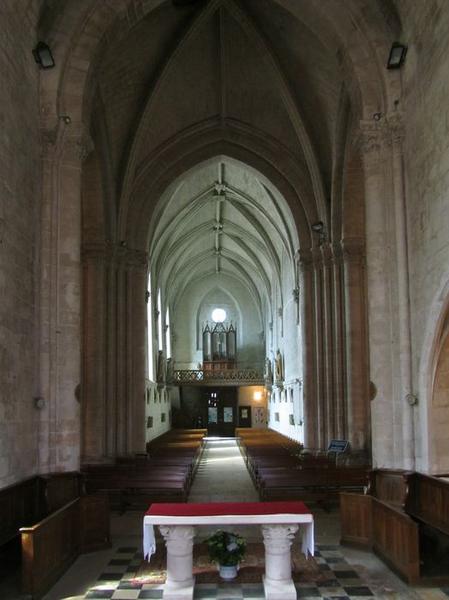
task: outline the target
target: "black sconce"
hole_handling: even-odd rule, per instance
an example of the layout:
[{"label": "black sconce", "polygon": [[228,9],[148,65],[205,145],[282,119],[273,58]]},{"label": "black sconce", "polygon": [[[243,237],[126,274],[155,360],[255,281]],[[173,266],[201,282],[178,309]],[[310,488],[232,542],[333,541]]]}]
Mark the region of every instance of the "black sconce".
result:
[{"label": "black sconce", "polygon": [[48,45],[43,42],[38,42],[36,48],[32,51],[35,60],[38,65],[43,69],[47,69],[55,67],[55,62],[51,51]]},{"label": "black sconce", "polygon": [[401,67],[405,60],[407,52],[407,46],[404,45],[397,42],[394,42],[391,47],[389,56],[387,64],[387,69],[397,69]]}]

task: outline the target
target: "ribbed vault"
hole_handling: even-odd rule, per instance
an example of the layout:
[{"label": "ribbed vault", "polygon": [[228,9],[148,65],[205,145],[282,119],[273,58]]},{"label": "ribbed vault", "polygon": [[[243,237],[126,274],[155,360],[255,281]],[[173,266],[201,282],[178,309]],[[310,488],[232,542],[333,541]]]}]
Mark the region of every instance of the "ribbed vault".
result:
[{"label": "ribbed vault", "polygon": [[162,289],[168,302],[175,307],[186,286],[196,280],[213,275],[215,282],[221,274],[237,279],[246,286],[260,313],[266,308],[271,319],[272,299],[276,293],[282,306],[282,269],[289,268],[296,286],[295,252],[299,246],[293,219],[286,203],[277,190],[260,174],[241,162],[220,156],[195,167],[174,182],[161,198],[155,210],[155,217],[151,227],[150,266],[152,275]]}]

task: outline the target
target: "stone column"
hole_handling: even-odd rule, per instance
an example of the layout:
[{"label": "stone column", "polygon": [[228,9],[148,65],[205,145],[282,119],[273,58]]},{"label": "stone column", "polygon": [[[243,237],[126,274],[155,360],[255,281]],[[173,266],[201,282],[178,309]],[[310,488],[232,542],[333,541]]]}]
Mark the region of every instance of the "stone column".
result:
[{"label": "stone column", "polygon": [[331,438],[335,437],[335,404],[333,370],[334,344],[333,317],[332,276],[332,252],[328,243],[323,243],[321,247],[322,259],[322,310],[323,320],[322,324],[323,334],[323,348],[325,353],[323,358],[324,366],[324,379],[323,383],[326,427],[326,436],[324,440],[324,446],[326,448]]},{"label": "stone column", "polygon": [[300,286],[300,320],[302,331],[303,353],[302,351],[303,363],[303,391],[304,413],[304,446],[314,448],[318,446],[317,423],[316,388],[315,361],[314,326],[314,291],[313,278],[312,255],[310,250],[299,250],[297,257],[299,270]]},{"label": "stone column", "polygon": [[342,252],[340,243],[335,243],[332,248],[332,277],[333,299],[333,330],[334,338],[333,361],[334,383],[333,387],[334,395],[335,427],[336,427],[335,434],[339,439],[347,439],[347,421],[345,395],[345,385],[346,367],[344,341],[344,304],[342,294]]},{"label": "stone column", "polygon": [[319,448],[326,448],[327,432],[326,405],[325,396],[325,348],[323,332],[323,296],[322,257],[321,250],[318,246],[317,248],[312,249],[313,263],[314,297],[314,326],[315,348],[315,362],[316,368],[315,375],[316,379],[317,429],[318,433],[317,440]]},{"label": "stone column", "polygon": [[391,225],[392,220],[391,207],[394,203],[392,199],[390,157],[388,138],[383,126],[370,121],[361,121],[359,136],[355,143],[359,144],[363,161],[365,188],[367,291],[369,338],[369,368],[372,385],[371,420],[373,447],[373,466],[397,467],[396,458],[401,445],[402,433],[398,426],[395,405],[395,391],[393,381],[395,366],[394,331],[396,327],[393,316],[393,287],[395,256],[392,246],[395,232]]},{"label": "stone column", "polygon": [[176,525],[174,526],[160,526],[159,528],[165,541],[167,552],[167,576],[166,583],[164,587],[163,598],[173,600],[192,600],[194,589],[193,566],[193,550],[194,526],[189,526]]},{"label": "stone column", "polygon": [[82,396],[83,408],[82,414],[83,424],[83,461],[97,460],[106,455],[107,398],[106,389],[107,365],[105,352],[108,346],[107,323],[107,299],[106,272],[108,257],[107,247],[103,243],[83,245],[83,348],[83,392]]},{"label": "stone column", "polygon": [[414,410],[415,398],[413,394],[410,308],[410,296],[406,200],[404,186],[403,142],[404,130],[401,114],[397,113],[388,118],[389,132],[391,136],[394,198],[394,210],[396,241],[398,300],[397,305],[399,338],[398,343],[400,375],[399,392],[399,398],[402,415],[402,436],[403,440],[402,459],[402,467],[406,469],[415,469],[415,451]]},{"label": "stone column", "polygon": [[266,600],[296,600],[296,590],[292,579],[291,570],[291,546],[299,526],[295,524],[290,524],[286,525],[262,525],[262,531],[265,548],[265,575],[263,580],[264,584],[265,596]]},{"label": "stone column", "polygon": [[342,243],[344,266],[345,317],[346,325],[346,346],[347,376],[346,380],[347,396],[348,437],[353,448],[359,450],[367,449],[369,441],[369,424],[368,413],[369,393],[367,375],[366,338],[365,283],[364,258],[364,240],[357,238],[345,238]]},{"label": "stone column", "polygon": [[117,436],[117,454],[124,454],[145,451],[145,328],[146,312],[145,301],[146,287],[147,253],[123,247],[116,249],[117,275],[117,346],[116,364],[117,400],[116,404],[117,410],[116,422]]},{"label": "stone column", "polygon": [[73,124],[69,126],[59,121],[55,128],[43,131],[43,191],[41,220],[40,277],[40,375],[39,394],[43,399],[44,407],[41,412],[39,439],[39,471],[74,470],[79,468],[80,431],[81,327],[81,264],[80,257],[81,235],[81,173],[82,163],[92,149],[92,142],[82,128]]}]

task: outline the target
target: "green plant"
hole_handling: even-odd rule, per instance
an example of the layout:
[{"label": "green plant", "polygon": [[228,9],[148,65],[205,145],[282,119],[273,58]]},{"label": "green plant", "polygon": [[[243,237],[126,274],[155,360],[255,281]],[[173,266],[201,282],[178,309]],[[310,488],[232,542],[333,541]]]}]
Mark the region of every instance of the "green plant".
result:
[{"label": "green plant", "polygon": [[223,566],[235,566],[241,561],[245,553],[246,547],[246,542],[240,535],[219,530],[218,529],[208,540],[208,545],[209,555],[212,562],[215,562]]}]

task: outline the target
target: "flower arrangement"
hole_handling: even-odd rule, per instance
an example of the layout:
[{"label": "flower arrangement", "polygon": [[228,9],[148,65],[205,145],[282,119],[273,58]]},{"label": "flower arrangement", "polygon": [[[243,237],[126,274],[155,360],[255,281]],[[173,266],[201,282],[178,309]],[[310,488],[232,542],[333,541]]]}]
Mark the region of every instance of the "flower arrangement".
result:
[{"label": "flower arrangement", "polygon": [[223,566],[237,566],[242,559],[246,550],[246,542],[240,535],[219,530],[207,539],[209,554],[211,561]]}]

